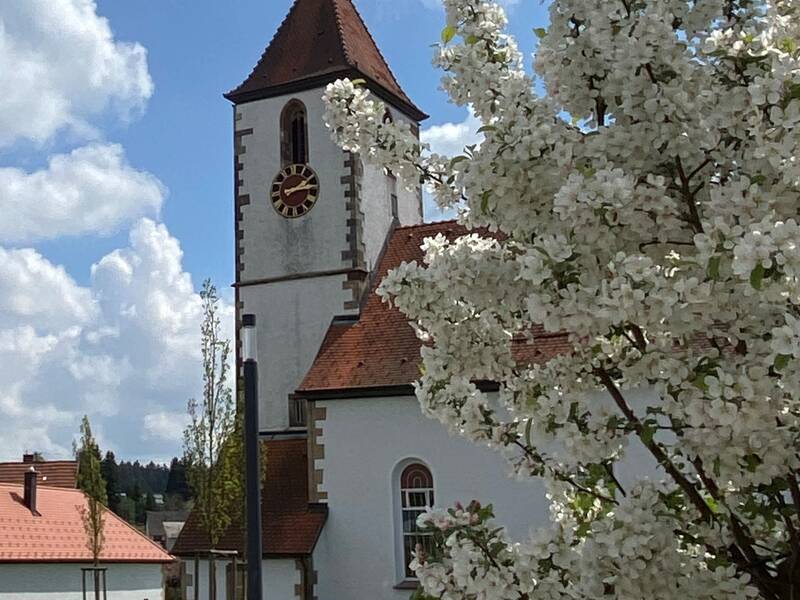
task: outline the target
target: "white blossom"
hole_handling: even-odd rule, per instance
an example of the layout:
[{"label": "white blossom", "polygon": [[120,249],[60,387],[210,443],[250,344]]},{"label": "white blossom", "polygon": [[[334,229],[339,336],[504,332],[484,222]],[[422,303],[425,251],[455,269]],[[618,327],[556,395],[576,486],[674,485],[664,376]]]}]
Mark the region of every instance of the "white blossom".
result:
[{"label": "white blossom", "polygon": [[[411,319],[422,342],[423,373],[415,389],[423,411],[454,433],[502,452],[517,478],[543,477],[550,489],[552,525],[518,541],[491,526],[491,510],[476,504],[422,516],[419,524],[436,532],[436,551],[420,554],[414,564],[427,596],[446,599],[594,598],[687,600],[760,598],[789,600],[788,567],[800,553],[800,483],[800,216],[800,3],[796,0],[552,0],[548,30],[542,30],[533,68],[546,93],[539,96],[514,39],[505,33],[506,17],[500,6],[479,0],[444,0],[448,23],[434,62],[444,70],[443,87],[457,105],[469,105],[482,123],[483,142],[455,157],[432,156],[405,123],[382,123],[383,105],[355,82],[337,81],[326,91],[327,123],[341,146],[394,171],[412,187],[421,177],[443,207],[461,206],[460,221],[472,232],[457,239],[427,239],[422,261],[403,265],[387,275],[378,292]],[[652,480],[620,477],[626,456],[635,451],[650,456]],[[548,342],[560,337],[571,351],[548,354]],[[495,381],[500,391],[488,394],[478,381]]]}]

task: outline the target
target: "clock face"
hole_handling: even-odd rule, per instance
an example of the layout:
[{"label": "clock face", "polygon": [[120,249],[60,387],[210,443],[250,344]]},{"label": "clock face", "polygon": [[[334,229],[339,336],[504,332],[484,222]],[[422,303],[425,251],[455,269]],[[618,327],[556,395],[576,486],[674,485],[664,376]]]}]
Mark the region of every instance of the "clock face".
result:
[{"label": "clock face", "polygon": [[273,182],[271,192],[271,199],[273,206],[278,213],[287,218],[297,218],[304,215],[314,207],[319,194],[319,182],[316,174],[308,165],[292,164],[282,169],[276,176]]}]

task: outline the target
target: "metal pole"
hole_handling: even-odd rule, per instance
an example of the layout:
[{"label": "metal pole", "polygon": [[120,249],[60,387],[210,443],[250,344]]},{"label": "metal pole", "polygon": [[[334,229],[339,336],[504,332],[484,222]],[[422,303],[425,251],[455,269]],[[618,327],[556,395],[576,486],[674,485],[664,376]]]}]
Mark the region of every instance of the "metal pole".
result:
[{"label": "metal pole", "polygon": [[263,600],[262,591],[262,556],[261,478],[258,401],[258,379],[256,337],[256,322],[255,315],[247,314],[242,316],[245,420],[246,486],[247,521],[247,600]]}]

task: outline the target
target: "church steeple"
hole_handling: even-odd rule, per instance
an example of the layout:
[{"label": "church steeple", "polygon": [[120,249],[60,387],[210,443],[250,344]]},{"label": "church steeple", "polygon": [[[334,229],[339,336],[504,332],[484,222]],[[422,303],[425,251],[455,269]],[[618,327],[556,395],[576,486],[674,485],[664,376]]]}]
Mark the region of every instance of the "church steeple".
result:
[{"label": "church steeple", "polygon": [[372,92],[402,109],[417,122],[427,117],[407,96],[395,78],[351,0],[296,0],[275,36],[246,80],[224,97],[237,104],[319,87],[336,79],[346,77],[364,79]]}]

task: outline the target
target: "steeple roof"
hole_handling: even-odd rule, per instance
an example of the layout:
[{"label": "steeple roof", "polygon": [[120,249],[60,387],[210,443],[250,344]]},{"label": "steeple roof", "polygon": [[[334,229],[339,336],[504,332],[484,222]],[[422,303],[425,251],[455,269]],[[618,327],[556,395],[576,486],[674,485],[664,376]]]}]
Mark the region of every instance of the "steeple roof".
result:
[{"label": "steeple roof", "polygon": [[343,77],[364,79],[372,92],[383,99],[395,104],[414,119],[421,120],[427,117],[407,96],[392,73],[360,15],[351,0],[295,0],[290,11],[253,70],[243,83],[224,96],[237,104],[317,87]]}]

